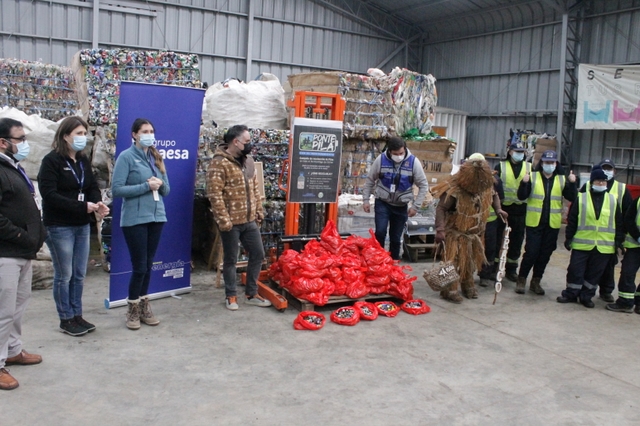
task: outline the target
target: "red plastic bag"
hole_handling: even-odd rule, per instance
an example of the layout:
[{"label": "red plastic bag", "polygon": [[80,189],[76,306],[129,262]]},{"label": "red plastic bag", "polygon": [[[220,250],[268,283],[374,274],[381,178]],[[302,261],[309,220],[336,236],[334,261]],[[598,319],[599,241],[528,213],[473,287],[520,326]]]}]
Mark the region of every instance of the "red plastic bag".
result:
[{"label": "red plastic bag", "polygon": [[379,314],[388,317],[394,317],[400,312],[400,308],[394,303],[389,301],[382,301],[374,303],[378,310]]},{"label": "red plastic bag", "polygon": [[342,325],[351,326],[355,325],[359,322],[360,318],[359,310],[358,310],[352,306],[348,306],[339,308],[331,313],[330,317],[331,321],[337,324]]},{"label": "red plastic bag", "polygon": [[314,292],[305,294],[298,298],[306,300],[312,303],[317,306],[324,306],[329,300],[330,295],[323,292],[323,291]]},{"label": "red plastic bag", "polygon": [[376,295],[387,293],[389,288],[389,285],[386,285],[382,286],[369,286],[368,288],[369,294]]},{"label": "red plastic bag", "polygon": [[401,309],[406,312],[413,315],[418,315],[425,314],[430,312],[430,308],[423,300],[417,299],[409,300],[405,302],[401,305]]},{"label": "red plastic bag", "polygon": [[330,219],[321,233],[320,238],[320,243],[325,249],[331,253],[336,254],[342,245],[342,240],[337,230],[335,223]]},{"label": "red plastic bag", "polygon": [[362,279],[357,280],[348,281],[347,288],[345,293],[349,298],[354,299],[358,299],[366,296],[369,292],[369,288],[367,287]]},{"label": "red plastic bag", "polygon": [[336,280],[338,281],[334,281],[334,290],[332,294],[337,296],[341,296],[345,294],[347,289],[347,284],[342,280]]},{"label": "red plastic bag", "polygon": [[322,290],[325,284],[324,280],[321,278],[313,278],[299,277],[292,280],[292,288],[296,290],[299,293],[306,294],[304,293],[318,292]]},{"label": "red plastic bag", "polygon": [[374,287],[387,286],[390,282],[390,276],[388,275],[367,275],[365,279],[365,283],[367,286]]},{"label": "red plastic bag", "polygon": [[318,330],[322,328],[326,322],[326,318],[323,314],[312,311],[303,311],[294,319],[293,325],[296,330]]},{"label": "red plastic bag", "polygon": [[367,320],[371,321],[375,320],[378,316],[378,311],[375,305],[372,303],[364,301],[359,301],[354,304],[354,306],[359,312],[361,320]]},{"label": "red plastic bag", "polygon": [[413,299],[413,283],[418,277],[410,277],[398,283],[392,282],[389,286],[387,293],[393,296],[401,299],[405,301]]}]

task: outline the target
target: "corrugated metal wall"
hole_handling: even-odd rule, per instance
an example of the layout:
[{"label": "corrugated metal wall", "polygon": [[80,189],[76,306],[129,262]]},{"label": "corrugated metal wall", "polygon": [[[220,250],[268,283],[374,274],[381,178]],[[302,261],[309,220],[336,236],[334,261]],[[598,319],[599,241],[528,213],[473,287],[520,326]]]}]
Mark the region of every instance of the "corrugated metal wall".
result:
[{"label": "corrugated metal wall", "polygon": [[[547,16],[546,21],[528,26],[461,38],[428,43],[424,46],[423,67],[422,72],[433,74],[438,80],[439,105],[469,112],[468,122],[467,154],[477,151],[503,154],[510,128],[534,130],[551,134],[556,134],[558,104],[561,34],[561,15]],[[640,64],[640,1],[636,0],[591,1],[587,10],[581,46],[581,63]],[[640,131],[575,131],[573,161],[584,164],[598,161],[607,154],[605,147],[611,145],[640,147]]]},{"label": "corrugated metal wall", "polygon": [[[211,83],[231,77],[254,78],[262,72],[272,72],[284,82],[288,74],[320,70],[341,70],[361,73],[376,65],[402,44],[401,38],[360,23],[308,0],[222,0],[126,1],[110,0],[124,7],[109,7],[103,0],[99,16],[99,46],[103,48],[166,49],[199,54],[201,60],[202,80]],[[93,3],[74,0],[1,0],[0,5],[0,56],[68,65],[74,53],[83,48],[91,48],[93,38]],[[384,67],[404,66],[404,54],[399,54]],[[252,17],[254,22],[250,44],[248,22]],[[251,68],[247,74],[247,58],[250,58]]]}]

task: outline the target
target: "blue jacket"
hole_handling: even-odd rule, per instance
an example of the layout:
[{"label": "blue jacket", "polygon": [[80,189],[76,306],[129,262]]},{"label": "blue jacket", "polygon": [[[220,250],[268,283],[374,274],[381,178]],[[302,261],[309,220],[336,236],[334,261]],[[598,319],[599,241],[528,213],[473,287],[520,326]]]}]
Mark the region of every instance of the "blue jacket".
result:
[{"label": "blue jacket", "polygon": [[[117,158],[112,179],[112,191],[113,197],[124,197],[121,210],[120,226],[124,227],[153,222],[167,222],[163,198],[169,194],[170,188],[167,175],[160,172],[156,167],[151,165],[147,156],[143,150],[132,144],[132,146],[121,153]],[[153,198],[152,192],[147,181],[152,175],[162,179],[163,184],[159,189],[160,200],[156,202]]]}]

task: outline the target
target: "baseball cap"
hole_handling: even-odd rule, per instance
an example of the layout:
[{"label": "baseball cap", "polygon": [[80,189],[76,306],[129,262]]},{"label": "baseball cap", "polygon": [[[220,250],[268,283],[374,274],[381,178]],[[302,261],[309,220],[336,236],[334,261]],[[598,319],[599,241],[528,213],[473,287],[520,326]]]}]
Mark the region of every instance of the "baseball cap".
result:
[{"label": "baseball cap", "polygon": [[519,141],[515,141],[517,142],[513,142],[510,144],[508,149],[511,150],[518,152],[522,152],[526,151],[526,148],[525,148],[523,143]]},{"label": "baseball cap", "polygon": [[601,167],[601,168],[606,165],[610,166],[610,167],[615,169],[615,165],[613,161],[610,159],[608,158],[603,160],[597,165]]},{"label": "baseball cap", "polygon": [[555,151],[551,150],[547,150],[546,152],[545,150],[540,159],[542,161],[557,161],[557,154]]}]

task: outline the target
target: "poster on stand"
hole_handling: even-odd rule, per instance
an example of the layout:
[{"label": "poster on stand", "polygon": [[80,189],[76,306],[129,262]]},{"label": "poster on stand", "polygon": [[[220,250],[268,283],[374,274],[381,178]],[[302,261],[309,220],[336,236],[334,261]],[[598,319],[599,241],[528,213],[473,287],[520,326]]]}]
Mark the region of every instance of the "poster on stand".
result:
[{"label": "poster on stand", "polygon": [[[195,175],[204,90],[174,86],[131,82],[122,82],[120,89],[119,113],[116,144],[116,157],[132,144],[131,127],[136,118],[146,118],[154,124],[156,142],[155,146],[163,157],[170,187],[170,193],[164,200],[167,221],[163,228],[161,238],[152,268],[149,295],[152,299],[190,292],[191,241]],[[126,305],[132,269],[128,250],[120,224],[122,198],[115,198],[113,206],[111,265],[109,298],[105,300],[105,306],[109,308]]]},{"label": "poster on stand", "polygon": [[292,131],[293,139],[290,150],[290,171],[288,201],[296,203],[337,203],[342,147],[342,121],[301,118],[297,117],[293,121]]},{"label": "poster on stand", "polygon": [[578,83],[578,97],[576,117],[576,129],[640,130],[640,65],[605,65],[579,64]]}]

